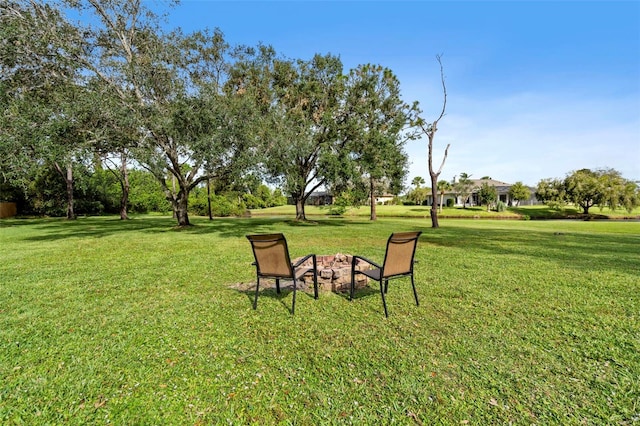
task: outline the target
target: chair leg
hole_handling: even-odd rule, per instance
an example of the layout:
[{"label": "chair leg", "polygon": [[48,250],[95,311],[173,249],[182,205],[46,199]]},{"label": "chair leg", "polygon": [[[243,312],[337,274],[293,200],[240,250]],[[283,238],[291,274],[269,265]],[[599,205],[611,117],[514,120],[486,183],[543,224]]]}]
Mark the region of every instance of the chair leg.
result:
[{"label": "chair leg", "polygon": [[317,272],[317,268],[316,257],[314,254],[313,259],[313,264],[314,268],[313,272],[314,288],[314,298],[317,299],[318,299],[318,291]]},{"label": "chair leg", "polygon": [[384,290],[385,294],[388,293],[388,288],[389,280],[385,280],[385,285]]},{"label": "chair leg", "polygon": [[276,288],[277,294],[281,294],[280,282],[279,278],[276,278],[275,280],[276,284]]},{"label": "chair leg", "polygon": [[385,294],[383,286],[383,280],[380,280],[380,288],[383,305],[384,309],[385,315],[388,319],[388,314],[386,302],[385,298]]},{"label": "chair leg", "polygon": [[350,291],[349,299],[350,301],[353,300],[355,288],[355,262],[356,261],[352,262],[351,274]]},{"label": "chair leg", "polygon": [[253,309],[255,310],[257,309],[257,305],[259,290],[259,276],[257,276],[256,283],[256,288],[254,301],[253,305]]},{"label": "chair leg", "polygon": [[414,277],[412,273],[411,276],[411,282],[415,299],[417,307],[418,305],[419,307],[419,302],[417,293],[414,281]]},{"label": "chair leg", "polygon": [[293,278],[293,298],[291,314],[294,315],[295,313],[296,294],[297,285],[295,275]]}]

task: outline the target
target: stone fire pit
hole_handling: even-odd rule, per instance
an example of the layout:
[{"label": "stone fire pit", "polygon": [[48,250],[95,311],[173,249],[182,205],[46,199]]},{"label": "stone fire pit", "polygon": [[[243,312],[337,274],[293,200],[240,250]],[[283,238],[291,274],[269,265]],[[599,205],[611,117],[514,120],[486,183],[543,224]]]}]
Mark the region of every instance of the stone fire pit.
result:
[{"label": "stone fire pit", "polygon": [[[353,256],[339,253],[334,255],[316,255],[318,275],[318,285],[320,290],[338,292],[348,292],[350,288],[352,257]],[[355,278],[355,288],[359,289],[368,285],[368,279],[365,275],[357,274]],[[300,287],[313,288],[313,273],[309,272],[300,279],[305,284]],[[356,266],[356,270],[362,270],[370,268],[370,264],[358,259]],[[312,265],[312,259],[310,259],[303,264],[308,265]],[[298,258],[292,262],[297,263]]]}]

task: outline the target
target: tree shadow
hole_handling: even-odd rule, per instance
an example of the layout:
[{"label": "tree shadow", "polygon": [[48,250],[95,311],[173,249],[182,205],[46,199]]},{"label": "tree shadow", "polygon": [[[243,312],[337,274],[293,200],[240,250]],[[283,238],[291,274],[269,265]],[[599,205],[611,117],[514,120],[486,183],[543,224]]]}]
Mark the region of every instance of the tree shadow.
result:
[{"label": "tree shadow", "polygon": [[[299,222],[292,219],[279,217],[241,218],[215,218],[211,221],[207,218],[198,217],[191,219],[192,225],[187,227],[177,226],[175,220],[168,216],[158,217],[143,216],[124,221],[115,216],[111,217],[102,217],[97,216],[79,218],[75,220],[69,220],[61,218],[27,219],[13,219],[7,222],[3,221],[3,227],[28,225],[42,232],[37,235],[28,236],[23,239],[29,241],[52,241],[70,238],[101,238],[126,232],[161,233],[216,234],[222,237],[242,237],[248,234],[273,232],[272,228],[276,226],[303,227],[342,227],[347,225],[347,219],[321,219],[313,221]],[[348,223],[355,223],[351,219]]]}]

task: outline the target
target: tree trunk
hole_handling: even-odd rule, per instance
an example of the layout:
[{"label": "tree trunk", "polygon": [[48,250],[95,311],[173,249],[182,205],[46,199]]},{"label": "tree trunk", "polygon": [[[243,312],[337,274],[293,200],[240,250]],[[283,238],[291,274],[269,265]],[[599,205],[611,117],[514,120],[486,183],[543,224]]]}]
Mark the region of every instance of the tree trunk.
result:
[{"label": "tree trunk", "polygon": [[67,219],[73,220],[76,219],[74,208],[74,198],[73,194],[74,186],[72,166],[68,164],[66,171],[66,179],[67,205]]},{"label": "tree trunk", "polygon": [[373,178],[370,178],[370,219],[371,221],[375,221],[377,220],[376,209],[376,205],[374,189],[375,187]]},{"label": "tree trunk", "polygon": [[213,220],[212,212],[211,199],[211,190],[210,179],[207,179],[207,194],[208,212],[209,220]]},{"label": "tree trunk", "polygon": [[174,199],[173,204],[173,208],[175,216],[178,222],[178,226],[190,226],[190,223],[188,215],[188,200],[189,192],[182,190],[180,190],[177,195]]},{"label": "tree trunk", "polygon": [[74,187],[73,176],[73,172],[71,164],[69,164],[64,172],[57,162],[54,162],[54,166],[56,170],[65,181],[66,186],[67,200],[67,219],[72,220],[76,219],[74,208],[74,198],[73,193]]},{"label": "tree trunk", "polygon": [[122,175],[121,186],[120,212],[120,220],[128,220],[128,214],[127,209],[128,199],[130,188],[130,184],[128,178],[126,155],[125,156],[124,151],[121,155],[121,171]]},{"label": "tree trunk", "polygon": [[443,203],[444,193],[441,193],[440,196],[440,210],[439,208],[440,213],[442,213],[443,207]]},{"label": "tree trunk", "polygon": [[304,197],[298,196],[294,196],[295,203],[296,209],[296,221],[306,221],[305,208],[305,201]]},{"label": "tree trunk", "polygon": [[432,223],[432,228],[439,228],[437,205],[437,179],[440,174],[432,173],[430,171],[431,182],[431,186],[432,198],[430,214],[431,219]]}]

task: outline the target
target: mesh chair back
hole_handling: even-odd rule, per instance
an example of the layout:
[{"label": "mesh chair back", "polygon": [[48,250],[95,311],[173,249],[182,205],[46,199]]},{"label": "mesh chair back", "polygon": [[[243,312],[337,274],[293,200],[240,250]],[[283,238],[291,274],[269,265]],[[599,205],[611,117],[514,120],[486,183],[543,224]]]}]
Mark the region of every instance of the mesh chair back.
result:
[{"label": "mesh chair back", "polygon": [[395,233],[391,235],[387,243],[387,249],[382,270],[382,277],[389,277],[397,275],[410,274],[413,270],[413,262],[418,239],[422,231],[416,232],[407,232]]},{"label": "mesh chair back", "polygon": [[248,235],[247,237],[251,243],[256,263],[258,274],[262,276],[275,277],[293,277],[293,271],[290,259],[286,240],[283,234],[264,234],[262,235]]}]

